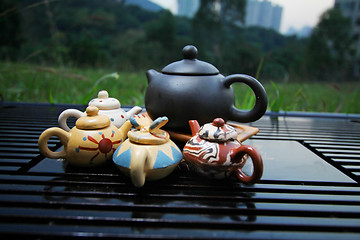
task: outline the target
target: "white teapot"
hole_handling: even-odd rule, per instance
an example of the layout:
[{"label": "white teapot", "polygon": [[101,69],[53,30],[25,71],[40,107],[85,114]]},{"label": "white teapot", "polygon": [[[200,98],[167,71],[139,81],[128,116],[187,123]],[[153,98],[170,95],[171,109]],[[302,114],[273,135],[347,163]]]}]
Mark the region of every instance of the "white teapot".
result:
[{"label": "white teapot", "polygon": [[[99,110],[99,114],[108,116],[112,124],[119,128],[132,116],[137,114],[141,112],[143,108],[136,106],[126,112],[122,109],[119,100],[115,99],[116,98],[111,98],[106,90],[103,90],[98,93],[98,98],[93,99],[89,102],[88,106],[96,106]],[[60,114],[58,118],[58,122],[60,127],[67,131],[71,130],[70,129],[67,124],[67,118],[72,117],[79,118],[87,114],[76,109],[67,109]]]}]

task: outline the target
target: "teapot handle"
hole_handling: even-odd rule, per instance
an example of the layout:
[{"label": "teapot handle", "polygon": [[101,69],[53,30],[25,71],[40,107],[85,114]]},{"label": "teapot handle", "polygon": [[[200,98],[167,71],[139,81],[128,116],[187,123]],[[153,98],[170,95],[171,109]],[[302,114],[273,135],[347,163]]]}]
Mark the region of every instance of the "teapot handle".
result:
[{"label": "teapot handle", "polygon": [[237,158],[241,158],[246,154],[248,154],[252,160],[253,164],[253,172],[251,176],[246,175],[242,170],[241,167],[236,169],[235,172],[238,179],[243,182],[247,184],[252,184],[257,182],[261,179],[263,172],[263,163],[262,158],[259,152],[254,148],[248,145],[241,145],[239,148],[235,149],[231,155],[231,159]]},{"label": "teapot handle", "polygon": [[249,111],[243,111],[238,109],[233,105],[230,110],[230,119],[236,121],[245,123],[246,122],[252,122],[257,120],[261,118],[265,114],[267,107],[267,94],[264,88],[259,81],[252,77],[244,74],[234,74],[224,78],[223,83],[226,88],[230,88],[230,85],[236,82],[244,83],[250,87],[254,93],[256,98],[255,106]]},{"label": "teapot handle", "polygon": [[59,126],[66,131],[70,131],[70,129],[68,125],[67,124],[67,119],[70,117],[74,117],[78,119],[78,118],[82,117],[85,113],[82,112],[76,109],[68,109],[66,110],[65,110],[59,115],[58,120]]},{"label": "teapot handle", "polygon": [[[38,142],[39,149],[41,153],[42,154],[47,157],[55,159],[60,158],[65,158],[66,156],[66,150],[67,144],[69,140],[70,134],[62,129],[61,129],[57,127],[53,127],[44,131],[40,136]],[[61,143],[65,146],[64,147],[60,152],[55,152],[49,149],[48,146],[48,142],[50,138],[50,137],[55,136],[59,138]]]}]

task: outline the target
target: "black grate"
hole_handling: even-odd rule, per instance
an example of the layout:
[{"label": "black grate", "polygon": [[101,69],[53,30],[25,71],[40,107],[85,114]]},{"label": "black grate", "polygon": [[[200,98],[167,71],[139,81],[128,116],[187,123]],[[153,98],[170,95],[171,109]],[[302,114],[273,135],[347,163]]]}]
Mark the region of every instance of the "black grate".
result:
[{"label": "black grate", "polygon": [[[122,176],[112,164],[96,169],[82,169],[69,166],[65,162],[44,158],[38,153],[37,140],[42,131],[49,127],[57,126],[57,117],[62,110],[73,106],[62,106],[23,104],[3,104],[0,113],[0,232],[1,236],[16,236],[40,239],[50,239],[74,237],[82,237],[94,238],[100,236],[105,239],[120,238],[141,238],[145,237],[169,239],[177,238],[184,239],[223,239],[227,238],[264,239],[360,239],[360,188],[359,183],[360,123],[345,117],[337,118],[266,116],[252,124],[260,129],[260,133],[252,138],[250,143],[255,145],[263,155],[265,165],[264,176],[260,183],[250,186],[244,185],[234,181],[214,181],[201,178],[190,172],[185,164],[181,163],[178,169],[166,179],[154,182],[147,182],[142,189],[134,188],[126,177]],[[55,149],[62,147],[55,138],[51,143],[51,147]],[[83,105],[74,107],[84,109]]]},{"label": "black grate", "polygon": [[326,161],[359,183],[360,181],[360,122],[345,117],[341,119],[317,118],[309,118],[311,119],[285,117],[285,118],[273,117],[270,123],[264,119],[254,124],[254,125],[262,130],[258,135],[254,136],[254,139],[273,139],[294,140],[299,142]]}]

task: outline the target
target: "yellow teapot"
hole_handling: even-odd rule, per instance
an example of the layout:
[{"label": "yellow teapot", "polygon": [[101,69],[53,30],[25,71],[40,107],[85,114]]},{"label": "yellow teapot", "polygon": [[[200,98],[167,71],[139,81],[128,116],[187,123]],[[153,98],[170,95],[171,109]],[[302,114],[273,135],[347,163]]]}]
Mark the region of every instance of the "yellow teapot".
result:
[{"label": "yellow teapot", "polygon": [[[116,149],[126,138],[128,132],[132,126],[128,120],[119,128],[110,123],[110,120],[108,116],[98,114],[99,109],[93,105],[86,108],[86,115],[79,118],[76,122],[76,126],[72,128],[69,132],[57,127],[53,127],[46,130],[40,135],[38,142],[39,150],[44,156],[55,159],[62,158],[66,159],[71,164],[76,166],[87,167],[98,166],[105,163],[107,159],[111,159],[113,154]],[[59,152],[55,152],[49,149],[47,143],[51,136],[57,136],[63,145],[63,149]]]}]

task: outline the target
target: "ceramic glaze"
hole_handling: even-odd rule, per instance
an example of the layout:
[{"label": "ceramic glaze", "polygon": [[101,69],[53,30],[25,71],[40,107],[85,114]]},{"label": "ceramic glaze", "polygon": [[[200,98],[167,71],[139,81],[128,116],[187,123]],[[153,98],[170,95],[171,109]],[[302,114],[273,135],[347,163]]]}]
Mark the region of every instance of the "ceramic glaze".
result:
[{"label": "ceramic glaze", "polygon": [[[199,124],[195,119],[189,122],[193,136],[185,145],[183,151],[183,155],[186,161],[190,164],[191,168],[198,172],[200,174],[208,177],[222,179],[234,175],[240,180],[245,183],[254,183],[260,180],[263,170],[263,165],[261,156],[256,149],[250,146],[241,144],[236,138],[236,132],[234,128],[226,124],[224,120],[220,118],[216,118],[211,124],[206,124],[200,128]],[[248,155],[253,160],[254,169],[252,175],[248,177],[242,170],[242,169],[246,162]]]},{"label": "ceramic glaze", "polygon": [[209,123],[202,126],[199,130],[199,137],[206,140],[214,141],[219,142],[223,142],[237,139],[238,134],[235,129],[235,128],[229,125],[226,125],[223,119],[219,118],[218,118],[214,120],[212,124]]},{"label": "ceramic glaze", "polygon": [[[183,60],[172,63],[163,68],[160,73],[152,69],[147,71],[148,85],[145,96],[145,103],[146,111],[152,119],[166,115],[170,120],[166,127],[167,129],[182,132],[189,132],[188,120],[196,119],[201,125],[210,122],[215,118],[220,117],[226,121],[231,120],[239,122],[249,122],[256,121],[264,115],[267,107],[267,95],[265,90],[259,81],[250,76],[242,74],[235,74],[225,77],[219,73],[218,69],[210,64],[197,59],[197,49],[193,46],[186,46],[183,50]],[[241,83],[245,84],[251,88],[255,95],[256,99],[254,107],[248,111],[240,110],[235,107],[235,98],[233,90],[231,86],[234,83]]]},{"label": "ceramic glaze", "polygon": [[146,115],[135,115],[130,118],[130,121],[135,128],[128,133],[128,138],[115,152],[112,159],[121,172],[130,177],[134,186],[141,187],[145,184],[145,180],[159,180],[169,175],[176,167],[182,158],[182,153],[175,143],[170,140],[169,135],[166,131],[159,129],[167,123],[168,119],[164,117],[159,118],[152,122]]},{"label": "ceramic glaze", "polygon": [[[93,99],[87,104],[90,106],[96,106],[99,110],[99,114],[108,116],[112,124],[119,128],[128,120],[129,120],[130,116],[140,113],[142,110],[142,108],[137,106],[134,107],[127,112],[122,109],[119,100],[116,99],[109,96],[108,92],[105,90],[103,90],[98,92],[98,98]],[[62,112],[59,116],[58,121],[60,127],[67,131],[71,130],[70,129],[67,124],[67,119],[70,117],[81,118],[79,117],[83,116],[87,114],[75,109],[67,109]]]},{"label": "ceramic glaze", "polygon": [[[120,129],[110,123],[110,119],[104,115],[98,115],[98,108],[90,105],[86,110],[87,115],[79,118],[76,122],[76,126],[74,127],[68,132],[60,128],[55,127],[47,129],[40,135],[38,143],[40,151],[44,156],[55,159],[64,158],[72,165],[84,167],[89,167],[98,166],[104,164],[107,160],[111,158],[117,147],[126,139],[127,133],[131,127],[131,123],[128,121],[122,125]],[[63,145],[63,149],[59,152],[54,152],[49,149],[47,145],[48,141],[53,136],[58,137]]]}]

